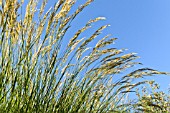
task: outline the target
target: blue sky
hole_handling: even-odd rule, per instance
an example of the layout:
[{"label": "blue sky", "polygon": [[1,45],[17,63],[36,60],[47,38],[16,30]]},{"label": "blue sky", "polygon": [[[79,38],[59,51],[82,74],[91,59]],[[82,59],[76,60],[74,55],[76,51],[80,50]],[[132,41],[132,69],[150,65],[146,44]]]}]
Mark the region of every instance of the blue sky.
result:
[{"label": "blue sky", "polygon": [[[100,16],[108,18],[104,22],[100,22],[96,24],[96,28],[102,25],[107,24],[112,25],[108,29],[103,31],[103,36],[107,34],[112,34],[112,36],[118,38],[114,47],[119,48],[127,48],[129,52],[136,52],[141,58],[137,61],[143,63],[143,67],[147,67],[155,69],[162,71],[170,72],[170,50],[170,9],[169,4],[170,6],[170,0],[95,0],[91,5],[86,8],[83,12],[79,14],[72,24],[72,27],[70,32],[71,34],[76,32],[76,30],[84,26],[87,21],[96,17]],[[170,76],[161,75],[156,77],[151,78],[152,80],[156,80],[161,86],[163,90],[168,89],[170,82]],[[85,3],[86,0],[77,0],[77,4],[73,9],[77,8],[81,4]],[[49,1],[50,5],[54,6],[54,1]],[[88,32],[84,35],[88,37],[91,34]]]},{"label": "blue sky", "polygon": [[[138,61],[142,62],[144,67],[148,67],[156,69],[163,71],[170,72],[170,50],[170,9],[169,4],[170,6],[170,0],[96,0],[92,4],[85,9],[76,19],[73,25],[79,28],[85,24],[88,20],[94,18],[98,16],[103,16],[107,18],[107,20],[101,23],[97,23],[98,25],[109,24],[112,26],[103,32],[106,33],[111,33],[113,37],[117,37],[118,39],[113,47],[122,48],[128,48],[128,52],[136,52],[141,57]],[[161,85],[163,89],[167,89],[170,82],[170,77],[162,76],[151,78],[156,80]],[[79,5],[83,3],[87,0],[77,0]]]}]

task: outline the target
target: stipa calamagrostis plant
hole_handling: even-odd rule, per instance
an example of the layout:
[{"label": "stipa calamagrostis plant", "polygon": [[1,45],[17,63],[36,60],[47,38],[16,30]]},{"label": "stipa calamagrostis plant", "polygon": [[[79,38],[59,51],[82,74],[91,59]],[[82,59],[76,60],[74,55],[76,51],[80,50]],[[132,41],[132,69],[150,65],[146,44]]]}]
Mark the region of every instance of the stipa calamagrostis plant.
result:
[{"label": "stipa calamagrostis plant", "polygon": [[[146,87],[146,86],[140,89],[142,90],[140,94],[139,88],[137,92],[138,93],[136,93],[138,97],[138,101],[136,101],[133,105],[132,109],[134,109],[131,111],[138,113],[169,113],[170,111],[170,98],[169,93],[167,94],[161,91],[157,91],[160,89],[160,86],[156,83],[153,81],[149,81],[150,87]],[[147,90],[150,88],[152,88],[151,90]]]},{"label": "stipa calamagrostis plant", "polygon": [[[93,23],[104,19],[102,16],[89,21],[85,26],[79,29],[70,39],[65,49],[62,48],[63,40],[71,26],[71,23],[80,12],[94,0],[87,0],[85,4],[82,5],[71,14],[70,10],[75,3],[75,0],[60,0],[46,12],[45,8],[47,4],[47,0],[40,1],[38,0],[29,0],[26,9],[22,6],[25,4],[24,0],[1,0],[0,3],[0,48],[0,111],[11,113],[13,112],[22,113],[30,112],[28,113],[53,113],[77,113],[75,112],[84,113],[91,113],[120,112],[127,111],[130,104],[126,103],[124,104],[122,101],[126,95],[139,85],[147,83],[149,81],[142,81],[134,83],[135,79],[153,75],[154,74],[167,74],[152,69],[146,68],[139,69],[122,77],[116,82],[113,78],[124,70],[134,66],[139,63],[133,61],[138,57],[133,53],[122,55],[123,49],[107,48],[106,46],[111,45],[117,38],[112,38],[108,35],[98,41],[95,47],[89,48],[89,43],[96,39],[101,33],[101,31],[108,27],[108,25],[101,26],[88,38],[80,38],[81,34],[83,33],[91,27]],[[40,2],[41,6],[37,7]]]}]

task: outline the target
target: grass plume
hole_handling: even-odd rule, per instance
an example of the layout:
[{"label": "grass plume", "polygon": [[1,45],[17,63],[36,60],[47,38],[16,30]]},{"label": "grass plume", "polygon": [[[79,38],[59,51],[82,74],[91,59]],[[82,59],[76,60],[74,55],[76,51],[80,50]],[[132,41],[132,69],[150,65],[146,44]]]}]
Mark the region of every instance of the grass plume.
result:
[{"label": "grass plume", "polygon": [[[20,113],[86,113],[101,113],[124,112],[128,112],[132,106],[129,102],[126,102],[126,98],[129,93],[134,91],[137,87],[143,84],[147,84],[148,81],[141,80],[143,81],[133,82],[146,76],[151,76],[157,74],[168,74],[166,73],[148,68],[144,68],[136,70],[126,75],[123,76],[118,80],[113,79],[124,71],[140,63],[133,61],[138,58],[135,53],[123,54],[124,49],[108,48],[108,45],[112,45],[117,38],[112,38],[108,35],[98,41],[94,47],[89,48],[89,43],[95,40],[108,25],[101,26],[88,38],[80,38],[81,34],[90,29],[95,22],[104,20],[106,18],[100,17],[90,20],[72,36],[68,37],[69,41],[64,39],[69,30],[71,29],[73,21],[83,9],[93,2],[93,0],[88,0],[71,14],[70,11],[76,2],[75,0],[60,0],[52,7],[48,10],[45,10],[46,5],[48,4],[47,0],[29,0],[29,2],[22,0],[0,0],[0,111],[3,113],[11,113],[15,112]],[[62,48],[63,43],[67,43],[66,47]],[[140,101],[134,105],[141,106]],[[23,6],[27,3],[26,8]]]}]

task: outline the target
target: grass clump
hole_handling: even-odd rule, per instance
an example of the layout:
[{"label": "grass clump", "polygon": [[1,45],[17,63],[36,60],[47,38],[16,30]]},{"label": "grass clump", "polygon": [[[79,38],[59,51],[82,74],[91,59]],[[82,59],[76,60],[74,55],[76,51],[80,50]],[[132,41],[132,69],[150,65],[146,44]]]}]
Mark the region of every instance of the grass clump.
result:
[{"label": "grass clump", "polygon": [[[89,21],[72,36],[65,38],[65,36],[71,28],[72,22],[75,18],[84,8],[90,4],[94,0],[88,0],[71,14],[70,11],[76,2],[75,0],[58,0],[55,5],[46,11],[47,0],[40,1],[38,0],[31,0],[27,3],[22,0],[1,0],[0,3],[0,77],[0,111],[3,113],[56,113],[100,113],[129,112],[132,106],[130,101],[128,102],[127,95],[131,92],[135,92],[134,89],[139,86],[149,82],[140,79],[146,76],[151,76],[154,74],[166,74],[168,73],[161,72],[148,68],[144,68],[136,70],[121,77],[119,74],[125,70],[130,68],[139,63],[133,61],[138,58],[134,53],[124,54],[123,55],[124,49],[109,48],[108,46],[112,44],[117,38],[112,38],[108,35],[98,41],[98,43],[90,49],[88,44],[94,41],[108,25],[101,26],[88,38],[80,38],[81,34],[93,26],[91,25],[106,18],[100,17],[96,18]],[[117,75],[120,79],[116,80],[114,79]],[[68,44],[63,48],[64,43]],[[137,78],[141,80],[136,82]],[[27,4],[25,9],[24,4]]]}]

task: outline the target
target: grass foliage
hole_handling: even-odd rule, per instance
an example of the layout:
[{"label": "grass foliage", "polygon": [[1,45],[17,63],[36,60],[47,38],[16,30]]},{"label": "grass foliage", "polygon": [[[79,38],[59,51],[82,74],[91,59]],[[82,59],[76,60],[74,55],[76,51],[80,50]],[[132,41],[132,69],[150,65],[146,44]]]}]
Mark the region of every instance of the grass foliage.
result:
[{"label": "grass foliage", "polygon": [[[90,29],[93,24],[104,19],[103,17],[98,17],[89,21],[81,28],[77,31],[71,31],[76,33],[69,37],[65,37],[72,26],[72,22],[79,13],[83,11],[84,8],[90,4],[94,0],[88,0],[82,5],[73,11],[72,6],[77,2],[74,0],[59,0],[48,10],[46,10],[47,0],[29,0],[27,4],[24,0],[0,0],[0,112],[5,113],[105,113],[128,112],[134,107],[133,111],[146,110],[159,110],[160,106],[156,109],[150,104],[142,104],[151,102],[149,100],[153,101],[155,105],[163,102],[166,106],[170,106],[164,102],[163,99],[155,100],[159,97],[162,97],[163,93],[159,93],[156,97],[154,95],[149,97],[140,95],[138,101],[135,103],[128,98],[128,94],[132,92],[137,92],[135,89],[140,85],[151,83],[145,79],[141,79],[147,76],[151,76],[157,74],[166,74],[168,73],[161,72],[148,68],[144,68],[138,69],[128,74],[122,76],[123,71],[141,63],[133,61],[139,57],[134,54],[135,53],[123,54],[124,49],[109,48],[117,38],[111,38],[109,34],[99,40],[95,46],[90,48],[89,44],[95,40],[108,25],[101,26],[93,32],[89,38],[81,38],[81,34]],[[120,79],[116,80],[114,79],[118,76]],[[61,47],[66,43],[66,47]],[[170,108],[165,108],[164,111]],[[73,13],[70,12],[71,8]]]}]

